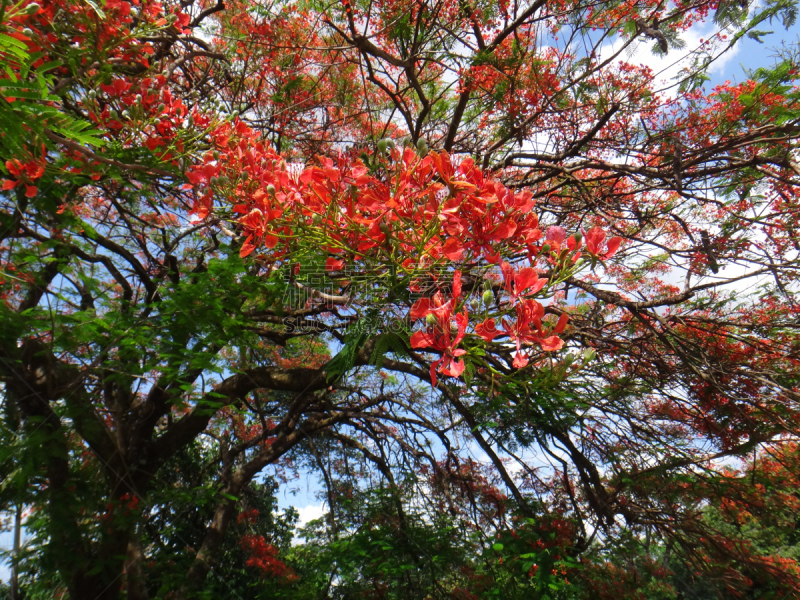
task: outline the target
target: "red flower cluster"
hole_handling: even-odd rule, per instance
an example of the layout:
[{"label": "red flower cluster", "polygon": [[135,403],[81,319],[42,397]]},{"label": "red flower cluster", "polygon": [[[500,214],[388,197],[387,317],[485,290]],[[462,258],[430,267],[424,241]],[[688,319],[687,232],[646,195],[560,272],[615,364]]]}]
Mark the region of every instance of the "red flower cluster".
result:
[{"label": "red flower cluster", "polygon": [[[448,299],[440,292],[418,301],[411,309],[411,320],[426,319],[426,328],[412,335],[411,344],[413,348],[428,348],[442,355],[431,364],[430,377],[435,386],[437,373],[457,377],[463,374],[465,349],[459,347],[468,331],[469,314],[461,299],[462,267],[499,265],[505,279],[504,290],[508,297],[502,308],[505,313],[516,309],[516,320],[502,318],[502,328],[495,328],[495,318],[485,318],[473,331],[487,342],[504,335],[516,345],[515,368],[526,366],[530,359],[523,347],[538,343],[544,351],[558,351],[564,343],[557,335],[564,331],[568,316],[561,314],[558,324],[549,329],[543,325],[544,307],[533,299],[549,282],[540,276],[534,264],[544,260],[556,274],[576,266],[582,245],[582,235],[568,236],[562,227],[552,226],[542,233],[530,191],[514,192],[476,167],[470,158],[456,165],[446,152],[419,153],[413,148],[390,148],[386,156],[378,156],[371,170],[359,159],[340,154],[337,159],[320,158],[316,167],[288,162],[257,140],[256,134],[240,121],[211,128],[215,148],[187,174],[198,197],[195,213],[203,219],[214,209],[214,197],[225,200],[219,215],[232,211],[237,228],[246,237],[239,253],[244,257],[261,248],[260,260],[270,262],[284,261],[300,246],[327,253],[325,268],[333,272],[353,263],[407,272],[432,271],[434,267],[454,268],[452,294]],[[605,231],[595,226],[585,235],[585,249],[593,259],[605,260],[613,256],[621,244],[618,236],[607,241]],[[531,265],[517,270],[504,261],[503,257],[526,257]]]},{"label": "red flower cluster", "polygon": [[272,545],[267,543],[264,536],[248,534],[241,538],[240,545],[244,551],[249,553],[250,557],[246,560],[246,565],[252,567],[256,568],[261,571],[263,575],[290,582],[298,579],[297,575],[282,561],[278,557],[278,550]]},{"label": "red flower cluster", "polygon": [[196,212],[202,219],[211,209],[214,192],[230,201],[247,238],[240,253],[244,256],[264,246],[275,260],[282,258],[303,233],[316,238],[331,255],[330,268],[341,268],[346,261],[359,261],[369,258],[387,262],[400,255],[403,266],[484,259],[497,265],[503,256],[521,252],[535,255],[541,247],[536,242],[542,238],[530,191],[516,193],[487,176],[468,159],[455,166],[447,153],[431,153],[423,157],[410,148],[393,150],[386,163],[391,175],[384,181],[373,176],[361,160],[339,155],[339,159],[321,158],[319,167],[288,164],[270,149],[255,141],[255,134],[239,122],[232,128],[225,124],[212,134],[219,142],[217,153],[210,153],[187,175],[200,196]]}]

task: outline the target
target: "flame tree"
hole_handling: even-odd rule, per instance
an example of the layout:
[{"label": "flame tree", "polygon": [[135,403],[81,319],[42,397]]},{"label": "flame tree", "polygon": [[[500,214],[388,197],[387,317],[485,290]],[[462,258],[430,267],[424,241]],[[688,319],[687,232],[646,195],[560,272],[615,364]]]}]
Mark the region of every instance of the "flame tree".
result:
[{"label": "flame tree", "polygon": [[[3,408],[3,503],[25,506],[32,542],[15,561],[36,573],[36,586],[73,598],[191,598],[209,595],[234,556],[251,579],[270,578],[264,597],[549,597],[671,597],[670,573],[683,569],[730,593],[791,593],[800,581],[796,560],[742,535],[742,527],[793,529],[796,504],[798,199],[800,114],[796,49],[787,47],[740,83],[706,87],[709,69],[746,36],[760,41],[764,24],[792,25],[796,8],[790,0],[536,2],[347,0],[331,3],[80,0],[3,1],[0,7],[2,201],[0,366]],[[276,525],[262,474],[286,479],[295,471],[321,477],[329,515],[314,544],[287,547],[287,524]],[[636,60],[649,52],[678,61],[669,81]],[[685,46],[696,28],[712,32],[694,48]]]}]

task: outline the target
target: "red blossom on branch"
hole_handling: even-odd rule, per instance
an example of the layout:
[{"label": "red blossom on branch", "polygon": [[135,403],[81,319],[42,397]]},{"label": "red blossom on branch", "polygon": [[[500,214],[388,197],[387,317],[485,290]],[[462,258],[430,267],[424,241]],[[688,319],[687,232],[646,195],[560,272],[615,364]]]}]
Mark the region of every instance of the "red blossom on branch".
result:
[{"label": "red blossom on branch", "polygon": [[270,577],[281,580],[288,583],[297,580],[297,575],[282,561],[278,558],[279,552],[277,548],[267,542],[263,535],[246,534],[241,538],[239,543],[242,549],[250,555],[245,565],[255,568],[261,572],[264,577]]},{"label": "red blossom on branch", "polygon": [[45,171],[44,160],[44,154],[41,159],[30,159],[25,162],[23,162],[18,159],[12,159],[5,162],[6,169],[16,180],[4,179],[2,185],[2,190],[11,190],[22,184],[26,188],[25,196],[31,198],[35,196],[37,192],[37,187],[32,183],[36,180],[42,177]]}]

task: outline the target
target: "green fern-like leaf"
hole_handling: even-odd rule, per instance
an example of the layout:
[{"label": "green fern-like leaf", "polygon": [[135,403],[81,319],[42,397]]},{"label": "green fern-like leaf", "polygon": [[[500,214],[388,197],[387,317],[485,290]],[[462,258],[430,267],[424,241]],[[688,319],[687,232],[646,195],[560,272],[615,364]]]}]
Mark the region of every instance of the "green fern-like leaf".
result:
[{"label": "green fern-like leaf", "polygon": [[397,333],[392,332],[388,332],[381,335],[376,339],[375,344],[369,363],[379,369],[382,365],[386,354],[390,352],[403,356],[407,356],[408,340]]},{"label": "green fern-like leaf", "polygon": [[356,357],[360,348],[363,347],[368,335],[366,331],[358,331],[345,338],[345,344],[337,354],[329,360],[323,368],[329,382],[340,378],[354,366]]}]

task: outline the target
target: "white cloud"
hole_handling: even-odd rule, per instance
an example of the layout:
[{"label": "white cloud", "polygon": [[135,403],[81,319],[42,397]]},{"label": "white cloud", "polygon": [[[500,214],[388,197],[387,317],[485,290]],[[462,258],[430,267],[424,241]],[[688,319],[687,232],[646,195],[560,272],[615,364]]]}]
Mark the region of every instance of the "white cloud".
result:
[{"label": "white cloud", "polygon": [[324,502],[316,505],[311,504],[304,507],[298,507],[297,510],[299,514],[299,518],[297,526],[298,528],[306,525],[310,521],[321,518],[328,510]]}]

